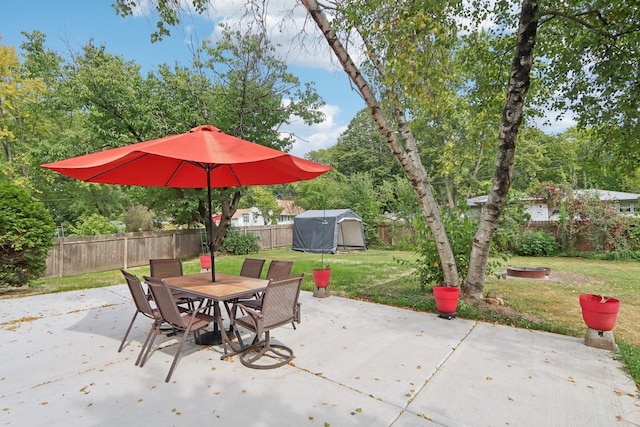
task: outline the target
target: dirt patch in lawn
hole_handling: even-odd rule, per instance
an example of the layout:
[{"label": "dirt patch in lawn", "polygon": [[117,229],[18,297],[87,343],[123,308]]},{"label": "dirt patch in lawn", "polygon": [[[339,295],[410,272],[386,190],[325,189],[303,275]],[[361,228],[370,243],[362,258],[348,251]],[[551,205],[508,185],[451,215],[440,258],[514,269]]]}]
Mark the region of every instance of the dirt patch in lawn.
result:
[{"label": "dirt patch in lawn", "polygon": [[487,303],[483,301],[478,301],[474,299],[465,299],[465,302],[470,305],[473,305],[485,313],[501,318],[521,319],[529,322],[538,323],[542,323],[544,319],[535,315],[518,311],[507,305],[496,305]]}]

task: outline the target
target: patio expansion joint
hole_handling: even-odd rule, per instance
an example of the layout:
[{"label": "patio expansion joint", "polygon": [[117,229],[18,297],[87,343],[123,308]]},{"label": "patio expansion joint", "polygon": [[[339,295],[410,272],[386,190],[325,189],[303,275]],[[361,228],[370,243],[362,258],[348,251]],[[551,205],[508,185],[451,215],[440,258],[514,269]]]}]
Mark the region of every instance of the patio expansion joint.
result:
[{"label": "patio expansion joint", "polygon": [[400,412],[397,418],[393,421],[391,425],[397,421],[406,411],[412,414],[420,417],[424,419],[432,421],[426,414],[420,413],[413,413],[406,410],[409,406],[414,400],[427,386],[433,377],[440,371],[442,367],[449,359],[455,352],[458,348],[473,331],[478,325],[478,322],[474,322],[471,328],[467,332],[450,350],[445,356],[442,361],[438,364],[430,376],[427,377],[422,385],[406,402],[406,404],[402,407]]},{"label": "patio expansion joint", "polygon": [[361,390],[331,379],[327,377],[320,372],[313,372],[308,369],[299,367],[292,363],[289,363],[289,367],[290,366],[302,372],[310,374],[323,379],[329,382],[362,395],[386,404],[397,407],[402,410],[402,408],[390,402],[385,401],[380,398],[370,393],[366,393]]}]

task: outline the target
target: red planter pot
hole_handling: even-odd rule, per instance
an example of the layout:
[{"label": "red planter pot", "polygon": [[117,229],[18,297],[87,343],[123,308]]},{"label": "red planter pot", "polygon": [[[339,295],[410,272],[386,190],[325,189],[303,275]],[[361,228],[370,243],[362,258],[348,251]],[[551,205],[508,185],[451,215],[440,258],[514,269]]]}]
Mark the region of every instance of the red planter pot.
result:
[{"label": "red planter pot", "polygon": [[451,314],[455,313],[457,308],[460,292],[460,288],[456,287],[438,286],[433,288],[433,292],[436,304],[437,311],[444,314]]},{"label": "red planter pot", "polygon": [[331,270],[329,269],[314,269],[312,272],[315,284],[317,288],[325,288],[329,285]]},{"label": "red planter pot", "polygon": [[611,331],[615,326],[620,305],[620,300],[613,298],[590,294],[581,294],[579,297],[580,304],[582,311],[582,317],[588,328],[600,331]]},{"label": "red planter pot", "polygon": [[203,255],[199,257],[201,266],[201,269],[203,269],[207,270],[211,268],[211,256],[209,255]]}]

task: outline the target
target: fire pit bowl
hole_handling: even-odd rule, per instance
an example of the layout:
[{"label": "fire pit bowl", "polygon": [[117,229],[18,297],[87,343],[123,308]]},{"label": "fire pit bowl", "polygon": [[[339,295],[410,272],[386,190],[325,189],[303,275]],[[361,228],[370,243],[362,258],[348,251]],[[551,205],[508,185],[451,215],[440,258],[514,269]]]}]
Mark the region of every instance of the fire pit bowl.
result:
[{"label": "fire pit bowl", "polygon": [[547,274],[547,268],[541,267],[518,267],[508,266],[507,269],[506,275],[511,277],[528,278],[544,278]]}]

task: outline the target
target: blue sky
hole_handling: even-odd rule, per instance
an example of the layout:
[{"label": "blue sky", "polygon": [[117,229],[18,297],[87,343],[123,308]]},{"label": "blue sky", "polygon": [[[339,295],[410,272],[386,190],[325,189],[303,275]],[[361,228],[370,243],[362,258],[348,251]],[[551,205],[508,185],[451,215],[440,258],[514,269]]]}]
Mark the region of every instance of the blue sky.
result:
[{"label": "blue sky", "polygon": [[[141,65],[145,71],[153,71],[161,64],[172,64],[176,62],[189,66],[191,54],[189,43],[199,44],[201,40],[215,36],[216,22],[221,20],[231,23],[237,23],[239,6],[244,2],[237,0],[225,0],[219,9],[204,16],[193,15],[186,18],[179,27],[171,29],[172,36],[154,44],[150,43],[150,34],[155,28],[156,18],[143,13],[124,19],[116,15],[110,0],[30,0],[26,3],[12,0],[2,0],[0,4],[0,26],[1,44],[14,46],[19,53],[19,46],[25,39],[21,32],[40,31],[47,36],[47,47],[67,57],[73,52],[80,52],[82,46],[92,39],[95,44],[104,45],[109,53],[122,56]],[[303,49],[291,41],[297,29],[290,27],[276,33],[287,50],[282,52],[290,66],[289,70],[303,81],[315,81],[317,91],[326,102],[324,123],[312,126],[293,122],[286,130],[294,132],[299,138],[291,153],[302,156],[309,151],[331,146],[359,110],[366,106],[357,93],[352,90],[346,75],[331,58],[325,43]],[[270,1],[271,12],[275,14],[296,3],[290,0]],[[304,18],[304,10],[297,9],[294,21],[300,23]]]}]

